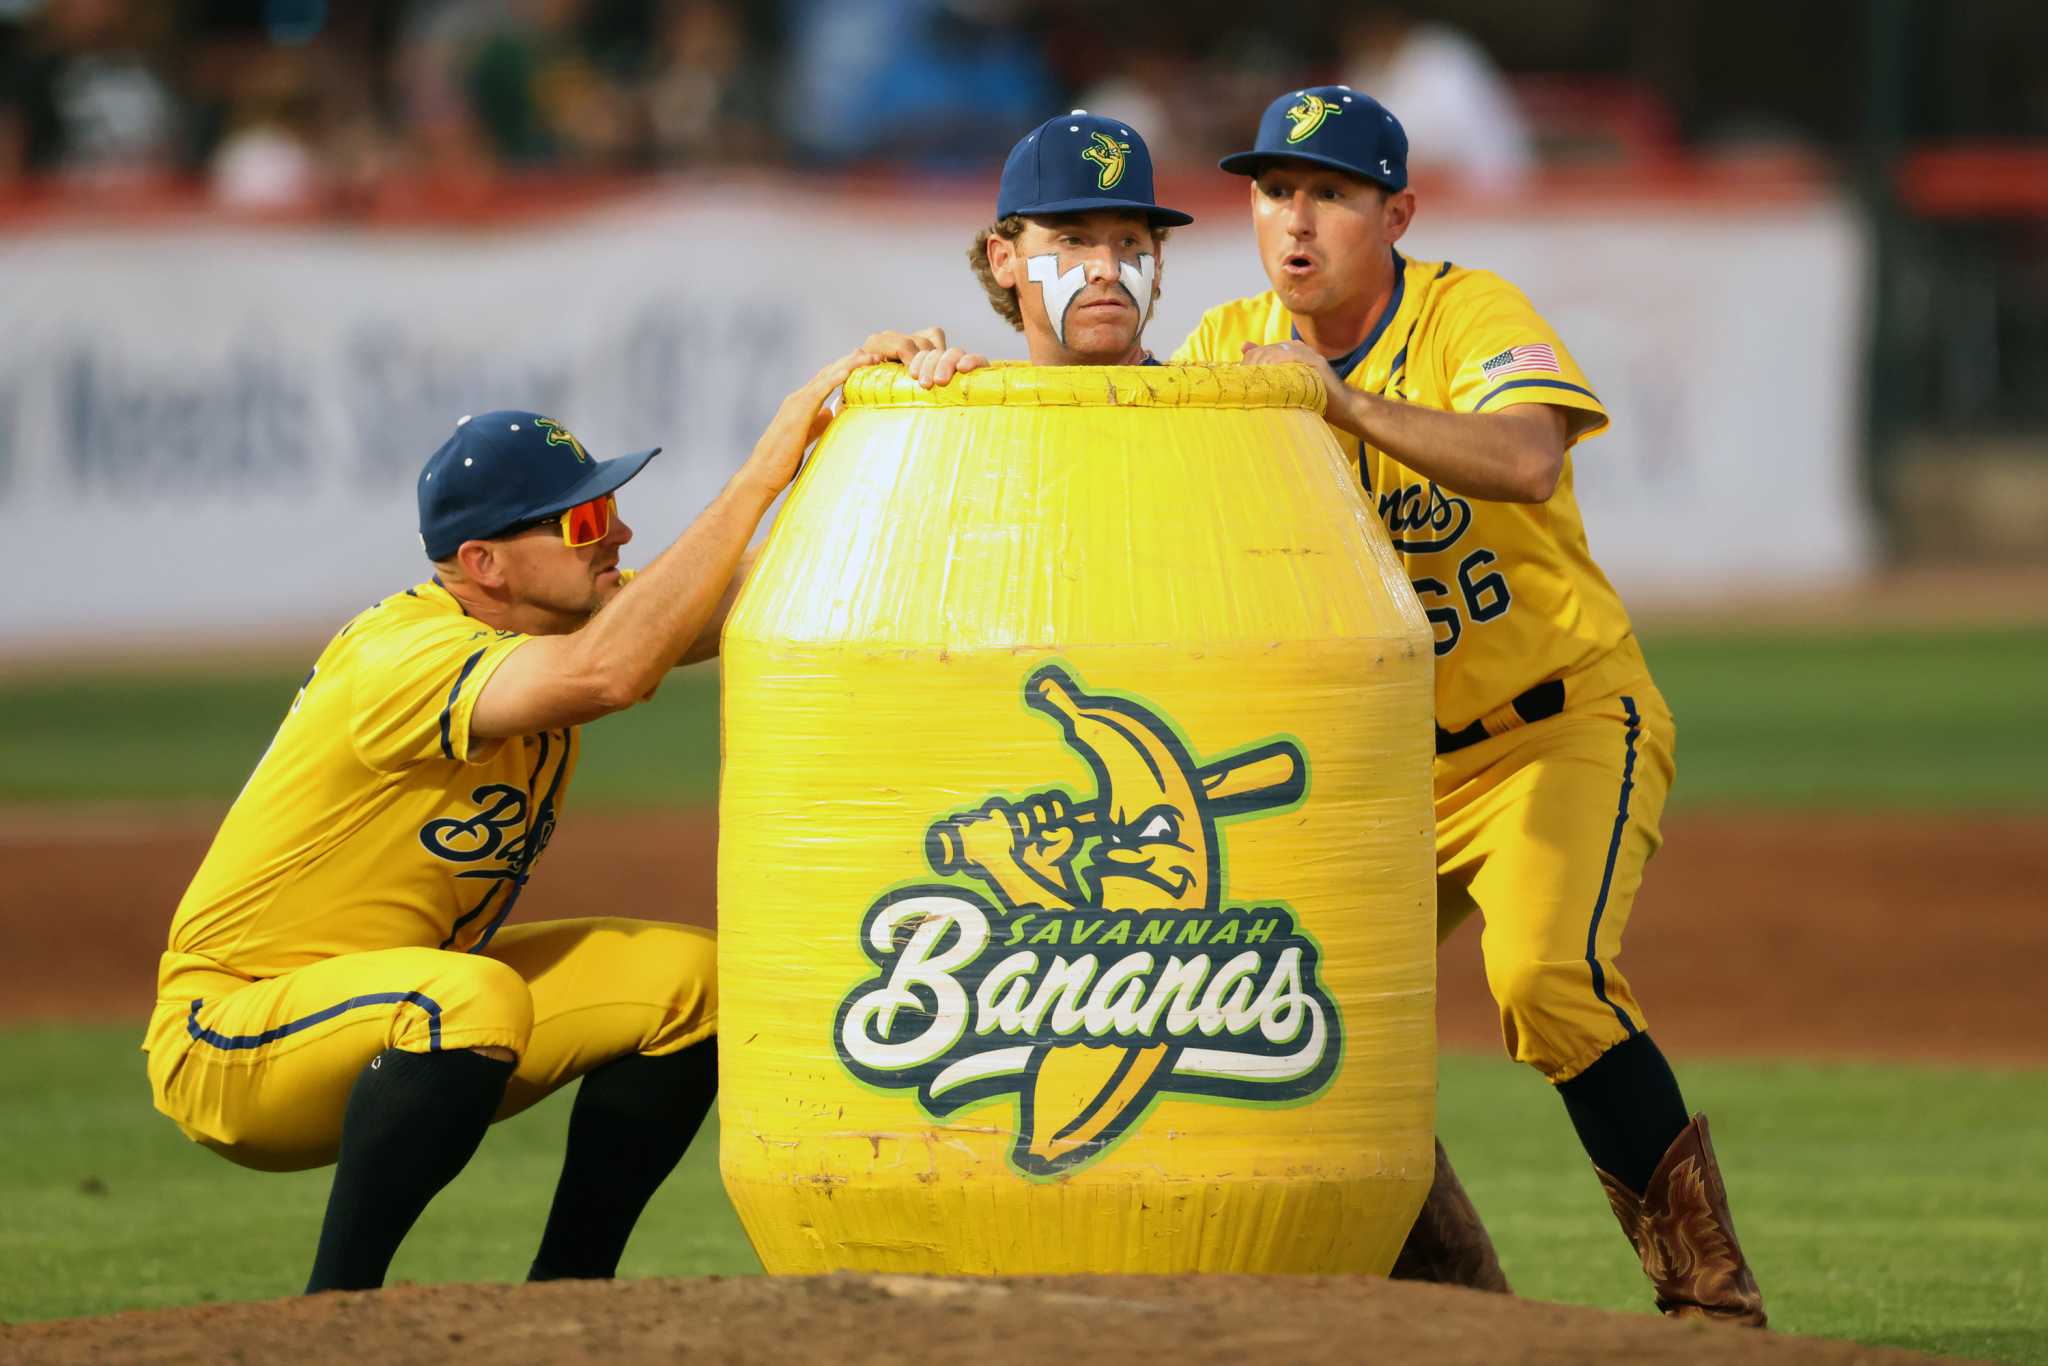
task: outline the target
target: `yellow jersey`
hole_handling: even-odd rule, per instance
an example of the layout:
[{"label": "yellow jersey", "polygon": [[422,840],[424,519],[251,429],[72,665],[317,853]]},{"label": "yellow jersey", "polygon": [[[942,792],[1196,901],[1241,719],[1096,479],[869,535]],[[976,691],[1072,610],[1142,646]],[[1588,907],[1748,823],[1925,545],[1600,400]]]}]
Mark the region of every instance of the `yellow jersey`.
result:
[{"label": "yellow jersey", "polygon": [[270,978],[339,954],[412,945],[469,951],[486,944],[510,912],[553,831],[575,767],[580,742],[576,726],[511,739],[477,740],[469,733],[473,708],[488,678],[530,636],[490,628],[469,616],[436,580],[385,599],[350,621],[323,650],[232,808],[176,912],[159,975],[160,989],[187,970],[224,971],[252,980]]},{"label": "yellow jersey", "polygon": [[[1381,321],[1353,352],[1330,363],[1348,385],[1454,413],[1491,412],[1522,403],[1548,403],[1568,410],[1567,455],[1555,493],[1541,504],[1484,501],[1454,494],[1344,431],[1331,430],[1357,463],[1365,496],[1386,525],[1435,632],[1437,725],[1455,732],[1505,707],[1532,686],[1575,674],[1634,646],[1629,620],[1617,594],[1591,557],[1573,489],[1572,446],[1607,426],[1607,413],[1555,332],[1514,285],[1489,272],[1400,257],[1396,251],[1395,287]],[[1211,308],[1172,358],[1174,362],[1237,362],[1245,342],[1265,345],[1294,337],[1292,316],[1272,291]]]}]

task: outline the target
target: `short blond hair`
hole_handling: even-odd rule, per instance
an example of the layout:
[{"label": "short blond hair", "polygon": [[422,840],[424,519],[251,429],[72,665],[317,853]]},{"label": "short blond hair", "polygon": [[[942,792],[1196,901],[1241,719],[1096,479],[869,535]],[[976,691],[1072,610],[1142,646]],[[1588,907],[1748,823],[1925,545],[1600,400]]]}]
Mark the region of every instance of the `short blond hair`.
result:
[{"label": "short blond hair", "polygon": [[[1022,313],[1016,287],[999,285],[988,262],[987,244],[992,237],[999,237],[1014,244],[1025,228],[1025,218],[1012,213],[978,231],[968,253],[970,265],[993,310],[1016,330],[1023,331]],[[1169,228],[1154,225],[1150,228],[1156,252],[1168,237]]]}]

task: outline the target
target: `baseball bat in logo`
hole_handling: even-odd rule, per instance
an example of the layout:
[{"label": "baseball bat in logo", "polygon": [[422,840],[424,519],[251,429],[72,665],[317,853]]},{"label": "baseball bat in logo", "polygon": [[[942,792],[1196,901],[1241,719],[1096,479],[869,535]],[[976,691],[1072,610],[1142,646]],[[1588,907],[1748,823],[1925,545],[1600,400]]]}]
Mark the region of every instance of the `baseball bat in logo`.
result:
[{"label": "baseball bat in logo", "polygon": [[843,1000],[834,1029],[839,1055],[853,1075],[874,1086],[911,1089],[932,1117],[1006,1093],[1019,1099],[1012,1165],[1029,1176],[1060,1175],[1099,1156],[1140,1121],[1156,1098],[1169,1094],[1236,1102],[1286,1102],[1317,1094],[1333,1076],[1341,1053],[1342,1021],[1320,979],[1320,949],[1283,903],[1228,905],[1222,885],[1222,822],[1289,809],[1306,796],[1309,766],[1297,741],[1274,738],[1198,763],[1184,740],[1159,713],[1132,697],[1086,692],[1067,669],[1050,664],[1029,676],[1025,705],[1058,723],[1063,741],[1087,763],[1097,784],[1091,797],[1049,787],[1017,799],[996,797],[930,824],[924,851],[934,873],[961,881],[897,888],[873,903],[863,920],[860,940],[876,971]]}]

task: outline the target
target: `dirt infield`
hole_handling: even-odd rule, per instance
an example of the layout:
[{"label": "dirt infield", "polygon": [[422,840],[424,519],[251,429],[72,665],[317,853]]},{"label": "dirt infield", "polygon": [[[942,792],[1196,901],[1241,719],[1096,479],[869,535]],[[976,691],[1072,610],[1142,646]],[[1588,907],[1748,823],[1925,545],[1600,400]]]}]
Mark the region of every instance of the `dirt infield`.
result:
[{"label": "dirt infield", "polygon": [[[161,1311],[0,1328],[0,1359],[25,1362],[376,1361],[386,1366],[473,1356],[503,1362],[773,1361],[896,1362],[953,1358],[1077,1366],[1155,1358],[1193,1366],[1260,1361],[1847,1363],[1923,1361],[1916,1355],[1367,1279],[1151,1278],[973,1281],[841,1276],[688,1280],[587,1285],[398,1287],[383,1293]],[[2048,1036],[2009,1032],[1999,1022],[2033,1017],[2048,933],[2037,890],[2048,883],[2048,819],[1727,814],[1674,817],[1637,909],[1624,960],[1660,1039],[1673,1054],[1943,1059],[2026,1064],[2048,1063]],[[217,812],[152,810],[45,813],[1,810],[0,1019],[141,1020],[171,911],[209,842]],[[602,912],[712,922],[716,830],[705,812],[621,816],[571,812],[518,911],[522,920]],[[1494,1047],[1499,1037],[1472,927],[1463,928],[1443,954],[1439,1014],[1447,1047]],[[612,888],[611,904],[576,904],[564,888]]]},{"label": "dirt infield", "polygon": [[1068,1366],[1125,1366],[1136,1360],[1170,1360],[1181,1366],[1380,1361],[1440,1363],[1696,1363],[1700,1366],[1856,1366],[1931,1361],[1913,1353],[1519,1300],[1455,1289],[1361,1278],[1093,1277],[966,1280],[840,1275],[820,1278],[740,1278],[518,1286],[400,1287],[373,1295],[335,1295],[260,1304],[211,1306],[0,1328],[0,1355],[11,1361],[67,1366],[99,1361],[371,1361],[383,1366],[470,1359],[499,1363],[782,1362],[898,1363],[952,1360]]},{"label": "dirt infield", "polygon": [[[1623,962],[1663,1045],[1678,1059],[1701,1054],[1946,1060],[2028,1064],[2048,1062],[2048,1035],[2013,1032],[2002,1023],[2034,1016],[2048,936],[2038,890],[2048,883],[2048,818],[1770,814],[1742,813],[1673,816],[1630,927]],[[0,1018],[138,1019],[147,1014],[169,914],[208,845],[217,812],[43,813],[0,811],[0,944]],[[712,923],[716,832],[708,813],[618,815],[570,812],[518,910],[520,920],[605,912]],[[1499,1037],[1472,926],[1463,927],[1442,955],[1440,1022],[1446,1047],[1487,1048]],[[616,901],[581,905],[565,890],[582,886],[615,888]]]}]

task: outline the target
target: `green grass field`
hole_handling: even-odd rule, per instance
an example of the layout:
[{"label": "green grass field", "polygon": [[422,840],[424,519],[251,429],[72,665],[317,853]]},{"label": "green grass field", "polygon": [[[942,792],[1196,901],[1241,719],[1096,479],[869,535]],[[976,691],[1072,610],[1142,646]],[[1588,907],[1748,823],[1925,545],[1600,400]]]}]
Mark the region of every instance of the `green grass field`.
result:
[{"label": "green grass field", "polygon": [[[1758,633],[1645,633],[1651,665],[1680,722],[1680,779],[1672,803],[1961,809],[2048,808],[2048,630],[1868,634]],[[0,681],[0,802],[158,800],[227,801],[238,790],[302,678],[307,662],[294,660],[235,675],[193,670],[164,677],[85,675]],[[698,666],[671,679],[654,702],[588,728],[574,804],[700,804],[715,797],[718,744],[715,666]]]},{"label": "green grass field", "polygon": [[[1774,1327],[2006,1362],[2048,1362],[2048,1073],[1687,1061],[1689,1100],[1714,1114],[1742,1233],[1767,1291]],[[2048,812],[2048,631],[1646,633],[1646,650],[1680,722],[1680,778],[1673,805]],[[136,1029],[0,1029],[0,1318],[15,1320],[289,1294],[302,1285],[325,1196],[325,1173],[280,1177],[245,1173],[191,1145],[149,1108]],[[81,675],[0,680],[0,804],[170,800],[222,804],[239,789],[304,671],[304,660],[232,673],[189,667],[161,676]],[[1443,1062],[1443,1133],[1524,1295],[1647,1312],[1644,1284],[1555,1099],[1538,1079],[1496,1059],[1449,1056]],[[500,1128],[406,1243],[393,1276],[418,1281],[505,1280],[521,1276],[544,1216],[568,1109],[562,1097]],[[590,728],[573,807],[701,804],[716,796],[716,673],[700,668],[672,678],[656,703]],[[632,1276],[742,1272],[758,1268],[717,1185],[713,1144],[704,1141],[655,1202],[624,1268]]]},{"label": "green grass field", "polygon": [[[2009,1362],[2048,1361],[2048,1172],[2038,1158],[2048,1126],[2048,1075],[1693,1062],[1687,1068],[1690,1101],[1715,1115],[1741,1232],[1766,1286],[1774,1326],[1784,1330]],[[0,1243],[0,1319],[19,1321],[143,1307],[280,1297],[301,1289],[324,1202],[327,1173],[258,1176],[193,1146],[149,1109],[136,1028],[8,1029],[0,1039]],[[1649,1312],[1643,1280],[1549,1087],[1502,1060],[1451,1055],[1443,1063],[1441,1131],[1493,1233],[1518,1292],[1538,1298]],[[521,1279],[545,1217],[568,1114],[565,1095],[495,1129],[470,1167],[432,1206],[399,1255],[394,1281],[500,1281]],[[629,1276],[743,1274],[759,1269],[719,1186],[710,1129],[648,1210],[622,1271]]]}]

